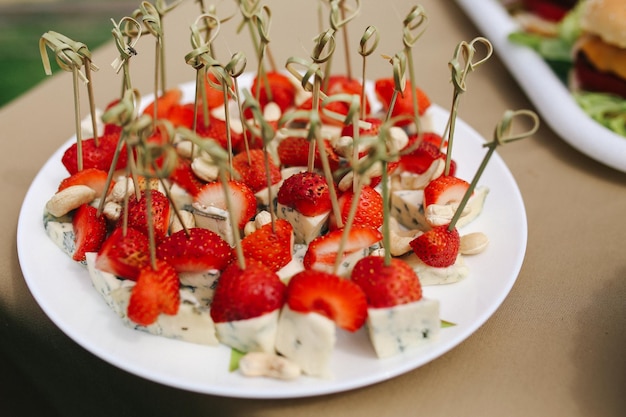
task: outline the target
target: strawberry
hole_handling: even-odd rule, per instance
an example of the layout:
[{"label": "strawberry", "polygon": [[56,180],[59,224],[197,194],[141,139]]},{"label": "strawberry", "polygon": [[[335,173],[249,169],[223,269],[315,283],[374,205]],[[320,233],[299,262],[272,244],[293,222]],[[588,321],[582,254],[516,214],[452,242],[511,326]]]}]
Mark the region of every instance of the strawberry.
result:
[{"label": "strawberry", "polygon": [[419,136],[415,134],[409,136],[409,142],[401,154],[400,161],[400,166],[402,170],[418,174],[422,174],[431,166],[432,162],[439,158],[445,159],[445,154],[440,150],[443,139],[441,136],[433,132],[424,132],[421,137],[421,141],[417,147],[415,146]]},{"label": "strawberry", "polygon": [[447,176],[443,175],[432,180],[424,189],[424,207],[427,207],[432,204],[438,204],[443,205],[457,203],[459,204],[469,187],[469,183],[464,180],[454,176]]},{"label": "strawberry", "polygon": [[[169,227],[170,217],[170,208],[169,199],[162,193],[154,188],[150,190],[152,213],[152,222],[154,233],[155,241],[160,242],[166,235]],[[142,191],[139,201],[134,196],[129,200],[128,209],[128,226],[133,227],[148,235],[147,198],[147,190]],[[121,216],[120,222],[124,219]]]},{"label": "strawberry", "polygon": [[292,257],[293,239],[293,228],[289,222],[283,219],[276,219],[273,231],[271,223],[266,224],[245,237],[241,242],[243,253],[246,259],[253,259],[262,263],[275,272],[279,270],[291,261]]},{"label": "strawberry", "polygon": [[[82,140],[83,169],[92,168],[108,171],[113,161],[114,156],[120,137],[120,133],[114,133],[99,137],[99,146],[96,146],[94,138]],[[78,151],[77,144],[73,143],[64,153],[62,157],[62,163],[70,174],[74,174],[78,172],[77,159]],[[116,165],[116,169],[122,169],[126,166],[127,160],[127,153],[124,146],[120,154]]]},{"label": "strawberry", "polygon": [[288,109],[294,105],[294,102],[296,90],[294,85],[286,75],[276,72],[267,72],[266,75],[270,91],[270,96],[268,96],[265,86],[265,79],[261,78],[260,86],[258,77],[254,78],[251,90],[252,94],[256,95],[257,87],[259,87],[259,95],[258,100],[263,109],[267,103],[274,102],[278,105],[283,113]]},{"label": "strawberry", "polygon": [[447,224],[442,226],[436,226],[420,235],[410,242],[410,245],[416,255],[426,264],[435,267],[447,267],[454,264],[458,254],[460,243],[460,239],[459,234],[456,228],[449,232]]},{"label": "strawberry", "polygon": [[107,272],[126,279],[136,280],[140,270],[143,266],[148,265],[150,261],[148,236],[134,228],[128,228],[125,236],[121,227],[115,229],[107,238],[102,245],[97,256],[95,265],[97,269]]},{"label": "strawberry", "polygon": [[[370,186],[363,186],[360,194],[356,213],[353,221],[353,225],[365,226],[376,229],[382,226],[383,220],[383,201],[382,197],[375,189]],[[354,194],[352,190],[348,190],[339,197],[338,202],[341,213],[343,224],[345,224],[348,217]],[[336,217],[331,212],[330,223],[330,228],[332,229],[337,227]]]},{"label": "strawberry", "polygon": [[197,195],[205,182],[196,176],[191,167],[190,161],[184,159],[180,159],[176,167],[170,175],[170,179],[179,186],[193,196]]},{"label": "strawberry", "polygon": [[[221,145],[224,149],[228,149],[228,144],[227,127],[225,121],[211,116],[209,118],[209,124],[205,126],[203,118],[199,111],[196,132],[200,137],[209,138],[214,140]],[[231,129],[231,144],[233,149],[237,149],[243,139],[242,134],[236,132]]]},{"label": "strawberry", "polygon": [[[328,79],[326,90],[326,94],[329,96],[339,94],[348,94],[361,96],[362,90],[362,86],[361,82],[354,78],[348,78],[347,76],[337,75],[331,75]],[[370,105],[366,95],[365,104],[365,113],[370,114]]]},{"label": "strawberry", "polygon": [[195,227],[188,229],[188,235],[184,229],[165,237],[159,244],[156,251],[157,258],[162,259],[166,261],[175,268],[177,272],[202,272],[213,269],[222,270],[227,266],[233,257],[233,253],[231,247],[216,233],[207,229]]},{"label": "strawberry", "polygon": [[[320,118],[323,123],[327,125],[344,126],[344,120],[349,110],[349,106],[347,103],[339,101],[333,101],[326,104],[323,110],[320,106]],[[311,111],[313,108],[313,101],[312,97],[309,97],[298,106],[298,110],[305,111]],[[338,120],[328,115],[327,113],[333,113],[344,116],[339,120]],[[305,122],[305,119],[297,119],[298,122]]]},{"label": "strawberry", "polygon": [[[171,110],[175,107],[179,105],[183,94],[179,88],[173,88],[166,91],[150,103],[144,108],[143,113],[157,119],[167,119]],[[155,105],[157,113],[155,118]]]},{"label": "strawberry", "polygon": [[280,308],[284,305],[286,289],[285,285],[274,272],[259,262],[248,260],[243,271],[236,262],[228,266],[221,275],[218,281],[211,306],[210,313],[214,322],[221,323],[255,318]]},{"label": "strawberry", "polygon": [[[368,117],[363,121],[370,123],[371,127],[366,129],[364,128],[359,128],[359,139],[361,140],[367,137],[377,137],[379,133],[382,124],[382,120],[378,118],[372,117]],[[350,124],[343,127],[341,132],[341,136],[345,136],[354,137],[354,125]],[[363,157],[367,154],[367,150],[359,151],[359,157]]]},{"label": "strawberry", "polygon": [[[287,137],[278,144],[277,150],[279,159],[283,166],[308,166],[309,142],[307,139],[298,137]],[[332,171],[336,170],[339,166],[339,157],[328,140],[324,140],[325,149],[328,159],[330,167]],[[314,166],[319,169],[323,168],[319,151],[316,145]]]},{"label": "strawberry", "polygon": [[[303,260],[303,264],[306,269],[325,269],[324,267],[332,266],[334,265],[344,229],[337,229],[324,235],[315,238],[309,245]],[[378,242],[382,239],[382,235],[378,230],[367,227],[359,226],[354,226],[349,230],[348,237],[343,252],[343,256],[345,257],[355,252],[369,247]]]},{"label": "strawberry", "polygon": [[[406,89],[409,85],[408,82],[402,94],[398,94],[390,117],[405,116],[413,116],[413,97],[410,89]],[[394,83],[393,78],[383,78],[375,81],[375,92],[377,97],[382,104],[384,112],[388,110],[390,106],[394,91]],[[417,94],[418,114],[422,116],[431,104],[429,97],[417,86],[414,93]],[[413,123],[409,118],[398,121],[397,125],[404,126]]]},{"label": "strawberry", "polygon": [[306,171],[292,175],[283,182],[277,194],[277,201],[282,205],[293,208],[305,216],[314,216],[331,211],[331,206],[330,191],[327,183],[325,177],[315,172]]},{"label": "strawberry", "polygon": [[334,321],[336,325],[346,330],[353,332],[362,327],[367,317],[367,301],[364,293],[359,286],[350,280],[341,278],[337,275],[316,271],[306,270],[293,275],[287,287],[287,304],[291,310],[302,313],[318,313]]},{"label": "strawberry", "polygon": [[97,252],[100,248],[106,237],[107,229],[107,225],[106,218],[102,215],[98,215],[96,208],[87,204],[82,204],[75,212],[73,216],[72,221],[75,237],[75,251],[72,258],[76,261],[85,261],[85,253],[90,252]]},{"label": "strawberry", "polygon": [[156,260],[155,268],[149,264],[140,269],[136,283],[132,290],[127,311],[128,318],[139,325],[147,326],[155,322],[161,313],[171,315],[175,315],[178,311],[180,303],[180,296],[179,292],[180,284],[178,276],[175,269],[165,261],[160,260]]},{"label": "strawberry", "polygon": [[[241,152],[234,156],[232,160],[233,168],[240,176],[241,181],[247,185],[255,193],[264,189],[268,186],[267,173],[265,162],[264,150],[258,149],[252,149],[248,152]],[[270,175],[270,180],[272,185],[278,183],[282,178],[279,168],[275,164],[270,156],[267,155]]]},{"label": "strawberry", "polygon": [[[243,229],[248,220],[256,214],[256,199],[254,194],[250,188],[242,182],[232,180],[228,182],[227,190],[233,206],[231,215],[234,215],[236,222],[241,229]],[[199,192],[194,198],[194,201],[206,207],[212,206],[224,210],[228,209],[226,202],[225,191],[221,181],[215,181],[204,185]]]},{"label": "strawberry", "polygon": [[385,265],[384,257],[376,256],[367,256],[356,263],[351,274],[352,281],[359,285],[366,294],[369,306],[375,308],[392,307],[396,305],[404,304],[420,300],[422,297],[422,288],[418,277],[414,270],[404,261],[398,258],[391,258],[391,265]]},{"label": "strawberry", "polygon": [[172,106],[167,115],[167,119],[176,127],[185,127],[191,129],[193,126],[194,114],[193,103],[188,103],[186,104],[179,104]]},{"label": "strawberry", "polygon": [[[108,174],[107,172],[96,168],[87,168],[72,175],[62,180],[57,191],[61,191],[66,188],[76,185],[85,185],[91,188],[95,191],[97,196],[103,196]],[[111,181],[110,185],[107,191],[107,193],[114,187],[114,181]]]}]

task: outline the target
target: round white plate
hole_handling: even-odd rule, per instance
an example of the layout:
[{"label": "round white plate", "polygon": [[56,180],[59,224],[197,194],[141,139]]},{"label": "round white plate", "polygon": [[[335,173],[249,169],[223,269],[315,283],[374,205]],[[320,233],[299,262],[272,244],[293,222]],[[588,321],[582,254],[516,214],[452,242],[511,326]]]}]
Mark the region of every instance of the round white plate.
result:
[{"label": "round white plate", "polygon": [[510,16],[498,0],[456,0],[459,5],[493,45],[495,51],[526,93],[546,122],[562,139],[581,152],[603,164],[626,173],[626,138],[606,128],[589,117],[578,105],[567,88],[539,55],[529,48],[508,42],[508,35],[519,29],[519,25]]},{"label": "round white plate", "polygon": [[[479,184],[490,188],[482,216],[459,232],[482,231],[489,236],[491,244],[483,254],[465,258],[471,272],[462,282],[445,286],[424,288],[424,296],[440,300],[442,319],[456,324],[442,330],[439,339],[426,346],[383,360],[377,358],[364,330],[351,334],[340,330],[332,361],[333,378],[328,379],[302,378],[288,382],[262,378],[246,378],[237,372],[228,372],[230,351],[226,346],[210,347],[163,338],[127,328],[92,286],[87,270],[63,253],[46,235],[42,220],[44,206],[67,173],[61,162],[63,151],[76,139],[71,139],[54,153],[35,178],[24,200],[19,219],[17,234],[18,254],[24,277],[34,297],[43,310],[62,331],[84,348],[113,365],[144,378],[170,386],[196,392],[233,397],[256,398],[284,398],[312,396],[340,392],[380,382],[412,370],[444,354],[470,336],[493,314],[508,294],[517,277],[523,261],[527,240],[527,225],[524,204],[515,180],[501,158],[495,152]],[[470,182],[485,153],[483,138],[464,122],[458,120],[453,157],[458,165],[458,175]],[[449,113],[434,105],[431,110],[435,126],[442,131]]]}]

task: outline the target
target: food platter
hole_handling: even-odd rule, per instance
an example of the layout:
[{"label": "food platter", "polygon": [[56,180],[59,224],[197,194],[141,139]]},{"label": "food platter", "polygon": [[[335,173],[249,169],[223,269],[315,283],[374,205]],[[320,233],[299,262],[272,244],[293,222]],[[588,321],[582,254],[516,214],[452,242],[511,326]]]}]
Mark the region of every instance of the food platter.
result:
[{"label": "food platter", "polygon": [[498,0],[456,0],[459,5],[480,30],[492,43],[495,51],[526,93],[545,121],[561,138],[579,151],[596,160],[615,169],[626,172],[626,139],[601,125],[588,116],[577,104],[567,88],[538,54],[528,48],[510,43],[507,38],[509,34],[519,29],[519,26]]},{"label": "food platter", "polygon": [[[48,317],[68,336],[85,349],[112,365],[149,380],[180,389],[221,396],[247,398],[289,398],[313,396],[340,392],[374,384],[413,370],[445,354],[470,336],[497,310],[515,283],[525,255],[527,236],[527,222],[523,200],[513,176],[497,153],[493,156],[479,183],[490,189],[481,217],[460,230],[461,234],[482,231],[490,238],[490,247],[481,254],[466,258],[471,274],[457,284],[424,288],[425,297],[439,299],[441,306],[441,319],[454,324],[441,330],[439,339],[429,344],[383,360],[377,358],[364,330],[351,334],[339,331],[337,345],[333,354],[330,378],[314,378],[304,377],[291,381],[244,377],[238,372],[229,372],[230,349],[224,346],[210,347],[160,337],[126,327],[92,286],[87,270],[64,254],[46,234],[42,220],[44,205],[67,174],[60,161],[63,152],[75,138],[71,138],[47,160],[34,180],[24,200],[18,223],[17,240],[18,254],[24,277],[33,296]],[[471,180],[486,151],[483,137],[460,119],[457,124],[453,157],[458,165],[457,176]],[[443,130],[449,113],[434,104],[429,111],[436,129]],[[191,83],[181,87],[188,98],[193,89]]]}]

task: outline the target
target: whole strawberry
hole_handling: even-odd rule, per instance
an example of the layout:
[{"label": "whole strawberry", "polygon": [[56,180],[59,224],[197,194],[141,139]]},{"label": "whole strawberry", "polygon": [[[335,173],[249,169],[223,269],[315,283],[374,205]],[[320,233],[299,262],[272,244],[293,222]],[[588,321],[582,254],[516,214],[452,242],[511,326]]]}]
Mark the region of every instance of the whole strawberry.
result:
[{"label": "whole strawberry", "polygon": [[437,226],[420,235],[409,243],[414,252],[425,264],[435,267],[447,267],[454,264],[459,253],[460,237],[456,227],[449,231],[447,224],[442,226]]},{"label": "whole strawberry", "polygon": [[214,269],[223,270],[229,263],[233,256],[233,251],[226,241],[218,234],[210,230],[196,227],[197,228],[190,228],[187,233],[184,229],[165,237],[159,244],[156,252],[157,258],[165,260],[173,266],[177,272],[201,272]]},{"label": "whole strawberry", "polygon": [[[240,180],[248,186],[255,193],[267,187],[268,186],[264,154],[263,149],[252,149],[248,152],[241,152],[234,156],[232,160],[233,168],[240,175]],[[279,168],[275,165],[271,157],[268,156],[268,161],[271,185],[278,183],[282,178]]]},{"label": "whole strawberry", "polygon": [[[383,198],[375,189],[370,186],[363,186],[359,198],[356,214],[353,221],[353,225],[358,226],[363,226],[377,229],[381,227],[383,223]],[[341,195],[338,200],[343,224],[347,221],[354,194],[351,189]],[[331,213],[330,224],[331,229],[337,228],[337,221],[333,213]]]},{"label": "whole strawberry", "polygon": [[306,171],[306,172],[297,173],[284,180],[277,194],[277,199],[278,203],[296,210],[306,216],[314,216],[331,211],[331,203],[330,190],[325,177],[318,173]]},{"label": "whole strawberry", "polygon": [[243,271],[236,262],[227,267],[220,277],[215,290],[210,312],[212,319],[217,323],[229,322],[254,318],[273,311],[282,307],[285,301],[285,295],[286,289],[285,285],[274,272],[259,262],[248,260]]},{"label": "whole strawberry", "polygon": [[391,258],[391,263],[386,266],[384,257],[376,256],[367,256],[357,262],[352,272],[351,277],[352,281],[359,285],[365,293],[367,297],[369,306],[375,308],[392,307],[396,305],[404,304],[420,300],[422,297],[422,288],[418,277],[414,270],[405,262],[398,258]]},{"label": "whole strawberry", "polygon": [[[108,172],[113,161],[120,137],[120,132],[100,136],[98,146],[96,146],[95,138],[86,139],[82,141],[83,169],[92,168],[96,168]],[[78,146],[74,142],[64,153],[62,157],[62,163],[70,174],[74,174],[78,172],[77,158],[78,154]],[[127,160],[127,153],[124,146],[117,159],[116,169],[122,169],[126,166]]]}]

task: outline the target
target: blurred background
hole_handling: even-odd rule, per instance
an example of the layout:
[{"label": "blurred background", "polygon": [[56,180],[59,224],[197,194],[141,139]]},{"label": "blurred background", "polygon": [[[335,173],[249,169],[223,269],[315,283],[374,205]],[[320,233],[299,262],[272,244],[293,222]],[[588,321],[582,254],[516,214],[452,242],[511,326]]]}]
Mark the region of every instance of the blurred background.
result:
[{"label": "blurred background", "polygon": [[[0,0],[0,107],[5,105],[46,78],[39,50],[39,40],[46,31],[56,31],[76,41],[84,43],[93,52],[98,46],[112,39],[111,32],[112,27],[111,18],[119,21],[123,16],[130,15],[141,3],[137,0]],[[58,66],[53,62],[52,67],[54,71],[59,71]],[[54,59],[49,53],[50,60]]]}]

